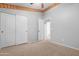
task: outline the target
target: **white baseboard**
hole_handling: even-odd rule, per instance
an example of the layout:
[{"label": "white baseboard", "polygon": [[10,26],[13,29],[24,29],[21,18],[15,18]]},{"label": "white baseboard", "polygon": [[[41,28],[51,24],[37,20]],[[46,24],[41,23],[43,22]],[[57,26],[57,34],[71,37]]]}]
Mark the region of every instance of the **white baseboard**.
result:
[{"label": "white baseboard", "polygon": [[53,43],[66,47],[77,50],[79,50],[79,48],[69,46],[65,44],[54,41],[49,41],[52,43]]}]

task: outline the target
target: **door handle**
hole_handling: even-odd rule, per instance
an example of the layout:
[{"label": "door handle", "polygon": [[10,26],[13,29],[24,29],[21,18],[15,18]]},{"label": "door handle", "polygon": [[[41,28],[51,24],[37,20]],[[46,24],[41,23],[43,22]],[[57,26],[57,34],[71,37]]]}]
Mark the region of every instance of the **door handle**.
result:
[{"label": "door handle", "polygon": [[1,31],[1,33],[4,33],[4,31]]},{"label": "door handle", "polygon": [[27,32],[29,31],[24,31]]},{"label": "door handle", "polygon": [[37,31],[40,32],[40,30]]}]

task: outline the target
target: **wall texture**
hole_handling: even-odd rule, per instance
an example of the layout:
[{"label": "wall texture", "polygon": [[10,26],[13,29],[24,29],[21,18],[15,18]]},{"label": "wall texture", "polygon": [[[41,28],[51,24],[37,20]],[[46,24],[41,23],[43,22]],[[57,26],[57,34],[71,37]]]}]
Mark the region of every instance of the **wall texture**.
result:
[{"label": "wall texture", "polygon": [[70,4],[60,4],[57,8],[53,9],[50,10],[46,12],[44,17],[46,18],[50,18],[51,24],[51,35],[52,39],[51,40],[56,42],[61,43],[66,46],[77,48],[79,48],[79,4],[75,4],[74,3]]}]

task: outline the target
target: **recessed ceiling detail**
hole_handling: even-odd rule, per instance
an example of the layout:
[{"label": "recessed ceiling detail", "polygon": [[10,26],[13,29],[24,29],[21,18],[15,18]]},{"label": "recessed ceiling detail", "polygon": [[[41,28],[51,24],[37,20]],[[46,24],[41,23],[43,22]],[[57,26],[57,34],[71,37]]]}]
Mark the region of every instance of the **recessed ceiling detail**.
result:
[{"label": "recessed ceiling detail", "polygon": [[12,3],[10,4],[21,6],[28,7],[36,9],[41,9],[42,10],[50,6],[52,3]]},{"label": "recessed ceiling detail", "polygon": [[38,3],[40,4],[34,3],[0,3],[0,8],[6,8],[19,10],[29,11],[38,12],[44,12],[48,10],[57,6],[58,5],[60,4],[58,3]]}]

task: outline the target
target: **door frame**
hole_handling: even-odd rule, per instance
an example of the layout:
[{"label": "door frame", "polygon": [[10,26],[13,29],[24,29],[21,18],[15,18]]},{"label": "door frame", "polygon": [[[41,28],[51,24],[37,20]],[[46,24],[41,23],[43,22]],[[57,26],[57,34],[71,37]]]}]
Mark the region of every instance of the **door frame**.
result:
[{"label": "door frame", "polygon": [[44,22],[44,39],[47,40],[46,37],[45,29],[47,21],[48,22],[50,22],[50,39],[48,40],[51,40],[51,18],[46,18]]}]

